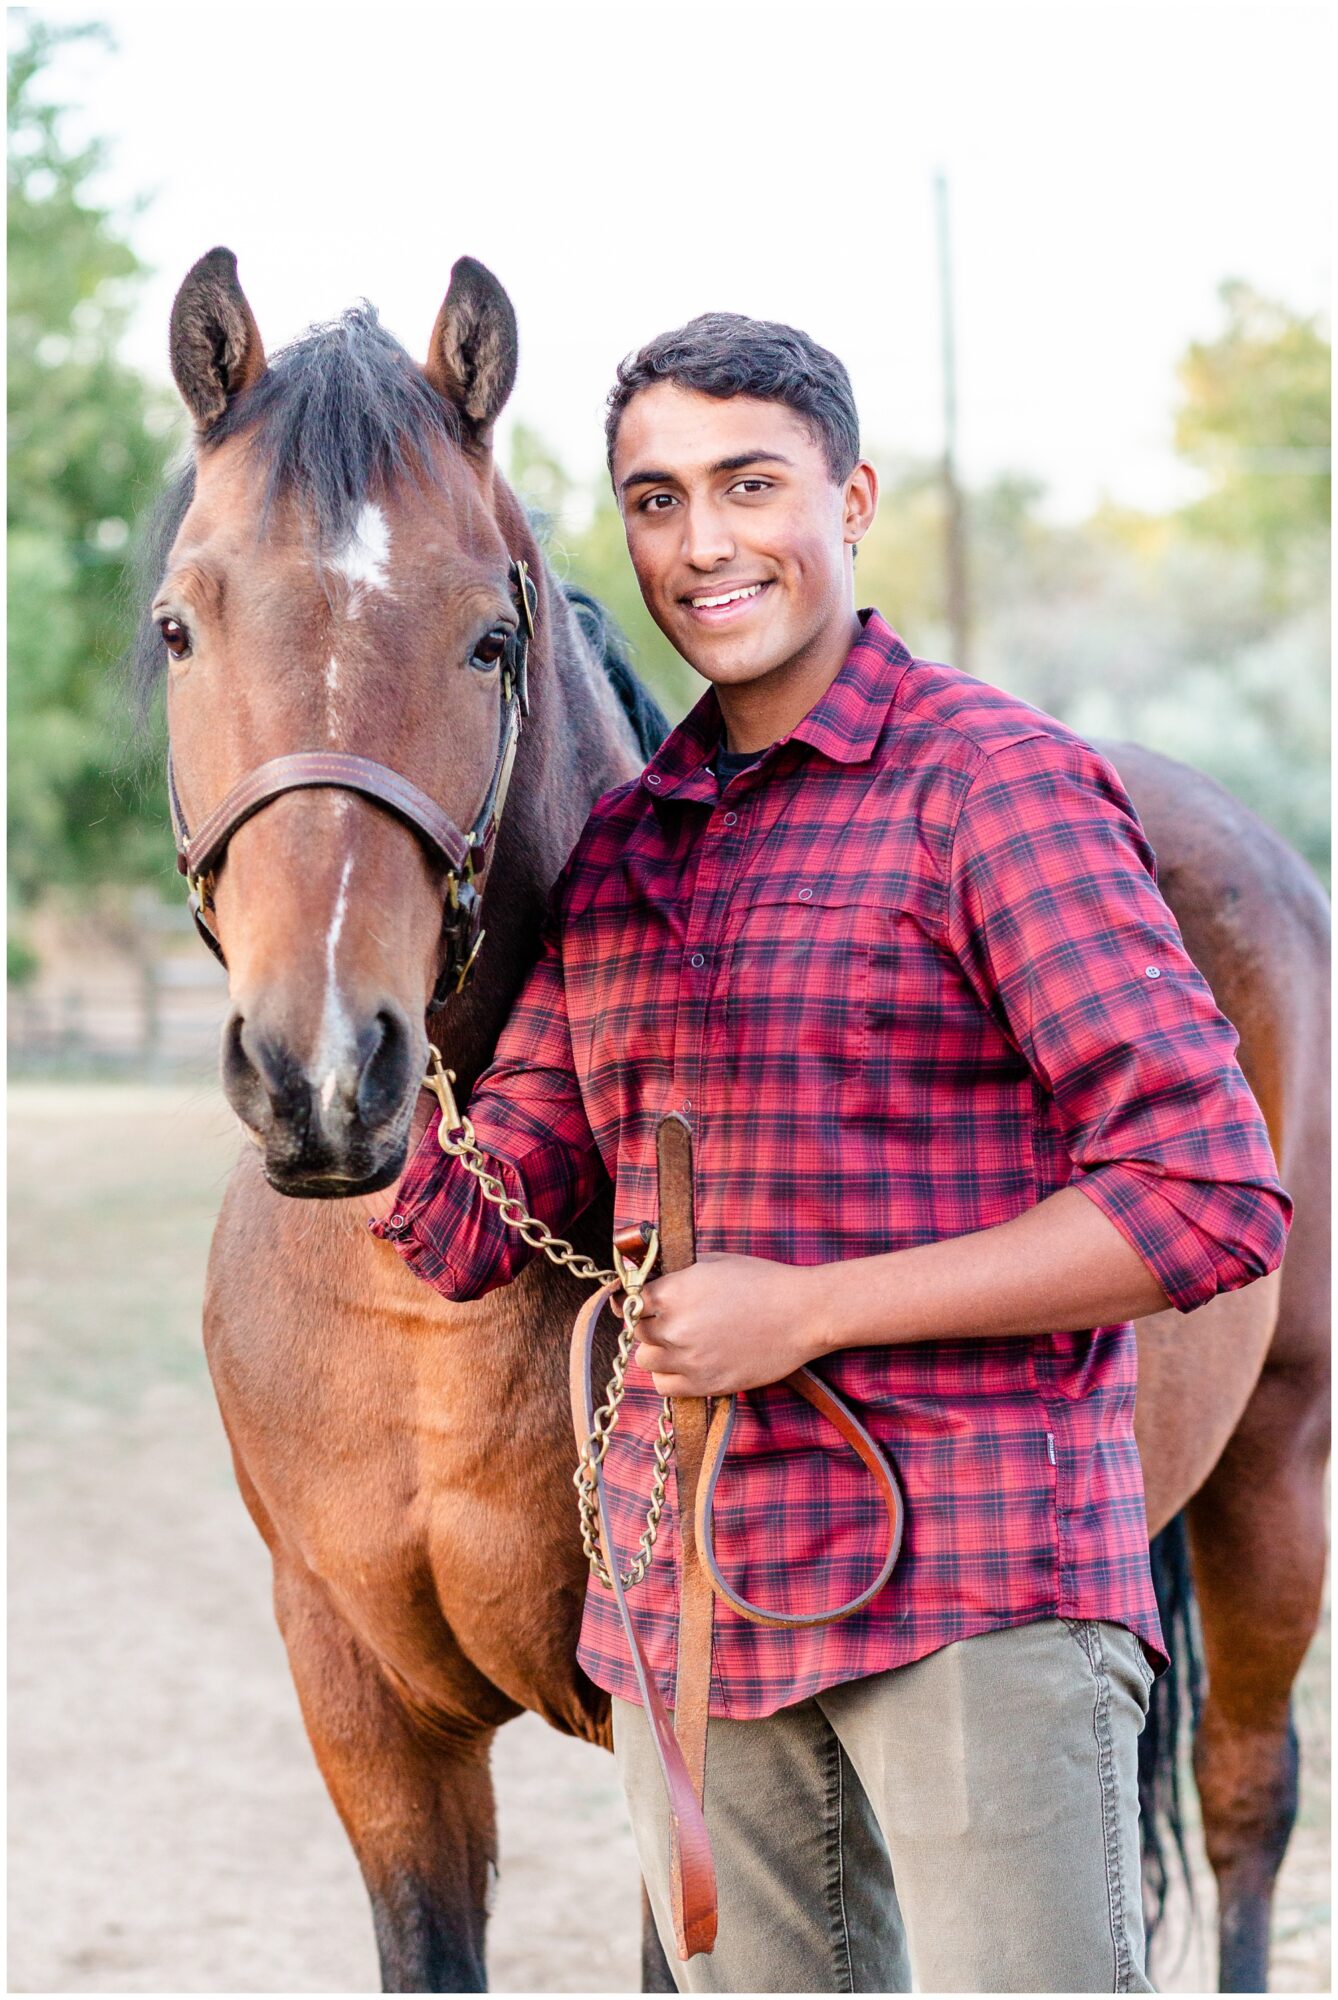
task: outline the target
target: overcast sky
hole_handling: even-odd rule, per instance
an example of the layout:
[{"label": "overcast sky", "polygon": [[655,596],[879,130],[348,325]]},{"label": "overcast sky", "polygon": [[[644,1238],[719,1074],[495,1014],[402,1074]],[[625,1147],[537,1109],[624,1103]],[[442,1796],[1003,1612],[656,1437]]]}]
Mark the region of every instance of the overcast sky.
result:
[{"label": "overcast sky", "polygon": [[268,349],[364,295],[420,358],[456,255],[479,256],[507,286],[519,316],[522,368],[510,412],[541,429],[578,474],[601,465],[601,403],[621,354],[709,307],[793,321],[835,350],[851,368],[868,450],[937,451],[941,442],[940,328],[932,175],[949,176],[957,309],[961,461],[968,479],[1028,468],[1048,482],[1054,514],[1081,513],[1102,495],[1157,508],[1190,491],[1171,451],[1175,360],[1189,340],[1216,330],[1218,281],[1237,274],[1306,312],[1328,304],[1330,67],[1326,8],[1173,4],[957,7],[718,5],[516,6],[95,6],[42,5],[45,17],[107,20],[117,52],[69,51],[58,70],[58,92],[81,105],[80,126],[112,141],[109,198],[151,197],[132,234],[153,271],[130,341],[134,361],[165,376],[165,330],[172,294],[191,261],[217,242],[233,247]]}]

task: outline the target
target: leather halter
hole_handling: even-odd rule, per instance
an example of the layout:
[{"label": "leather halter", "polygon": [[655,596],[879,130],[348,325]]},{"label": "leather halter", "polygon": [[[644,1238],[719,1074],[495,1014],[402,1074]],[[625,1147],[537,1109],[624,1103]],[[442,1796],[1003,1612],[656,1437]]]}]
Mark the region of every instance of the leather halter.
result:
[{"label": "leather halter", "polygon": [[276,798],[292,790],[327,787],[360,793],[408,824],[444,869],[447,897],[443,916],[444,962],[429,1005],[437,1009],[464,986],[482,943],[480,877],[488,860],[505,801],[521,728],[529,714],[528,649],[535,636],[537,589],[523,559],[510,564],[509,579],[517,594],[521,622],[502,655],[502,697],[497,755],[484,799],[468,833],[461,831],[447,813],[405,776],[371,759],[340,751],[297,752],[271,759],[245,774],[191,836],[176,787],[170,748],[167,775],[178,870],[188,881],[190,909],[199,933],[222,965],[227,966],[222,944],[205,914],[214,912],[215,878],[237,829]]}]

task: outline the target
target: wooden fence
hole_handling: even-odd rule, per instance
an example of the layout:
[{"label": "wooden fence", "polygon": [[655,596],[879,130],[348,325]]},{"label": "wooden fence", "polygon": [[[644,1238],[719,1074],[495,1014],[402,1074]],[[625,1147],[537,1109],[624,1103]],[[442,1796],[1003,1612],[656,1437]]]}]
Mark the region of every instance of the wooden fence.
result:
[{"label": "wooden fence", "polygon": [[41,956],[41,970],[32,981],[9,989],[7,1042],[11,1074],[86,1069],[157,1077],[207,1073],[216,1064],[219,1038],[227,1007],[227,976],[201,943],[186,910],[142,892],[132,901],[127,943],[118,946],[95,928],[84,942],[64,931]]}]

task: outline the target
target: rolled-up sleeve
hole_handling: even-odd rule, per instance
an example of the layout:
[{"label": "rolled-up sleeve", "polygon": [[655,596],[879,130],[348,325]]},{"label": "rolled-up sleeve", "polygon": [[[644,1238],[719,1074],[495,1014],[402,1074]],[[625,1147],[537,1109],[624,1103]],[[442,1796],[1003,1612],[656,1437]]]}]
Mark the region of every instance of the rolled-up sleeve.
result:
[{"label": "rolled-up sleeve", "polygon": [[[510,1195],[558,1236],[564,1234],[598,1192],[605,1169],[587,1119],[573,1061],[562,968],[561,905],[572,862],[568,863],[551,892],[543,924],[539,956],[517,997],[488,1067],[482,1072],[465,1107],[486,1164]],[[475,1299],[512,1280],[537,1253],[483,1193],[474,1174],[439,1146],[439,1114],[433,1116],[405,1171],[391,1216],[372,1224],[373,1233],[393,1245],[414,1272],[452,1301]]]},{"label": "rolled-up sleeve", "polygon": [[1081,742],[1039,734],[999,748],[982,763],[962,798],[952,839],[947,898],[949,942],[973,987],[1055,1102],[1073,1165],[1071,1183],[1108,1216],[1152,1271],[1173,1304],[1184,1313],[1274,1270],[1282,1260],[1293,1204],[1279,1182],[1265,1123],[1237,1061],[1238,1038],[1185,949],[1178,926],[1156,885],[1155,860],[1132,802],[1109,762]]}]

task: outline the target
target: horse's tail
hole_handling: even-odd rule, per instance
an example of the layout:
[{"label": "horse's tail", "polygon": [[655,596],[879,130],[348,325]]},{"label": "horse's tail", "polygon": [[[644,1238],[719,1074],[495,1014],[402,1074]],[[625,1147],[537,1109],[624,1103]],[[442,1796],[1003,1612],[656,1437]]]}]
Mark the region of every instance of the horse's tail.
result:
[{"label": "horse's tail", "polygon": [[1191,1733],[1197,1726],[1202,1705],[1205,1677],[1185,1516],[1182,1510],[1150,1543],[1151,1573],[1170,1665],[1153,1685],[1147,1719],[1139,1743],[1139,1799],[1141,1815],[1144,1902],[1149,1947],[1164,1916],[1171,1877],[1168,1843],[1178,1860],[1193,1913],[1193,1885],[1184,1835],[1180,1778],[1180,1753],[1187,1719]]}]

